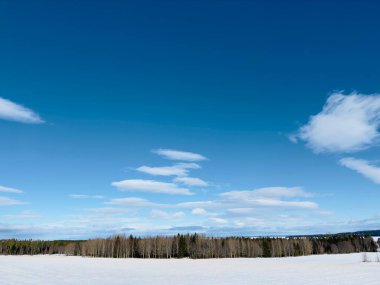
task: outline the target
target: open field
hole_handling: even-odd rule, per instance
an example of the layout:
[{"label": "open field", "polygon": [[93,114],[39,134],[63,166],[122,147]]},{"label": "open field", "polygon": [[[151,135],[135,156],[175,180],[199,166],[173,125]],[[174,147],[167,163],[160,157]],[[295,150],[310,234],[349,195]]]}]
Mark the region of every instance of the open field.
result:
[{"label": "open field", "polygon": [[[53,284],[68,285],[138,284],[205,284],[210,285],[215,284],[250,284],[254,285],[277,284],[291,285],[306,284],[342,284],[346,285],[353,284],[379,285],[380,276],[380,262],[374,262],[362,263],[362,254],[355,253],[342,255],[325,255],[285,258],[225,259],[192,260],[188,259],[157,260],[153,259],[111,259],[40,255],[41,256],[0,256],[0,273],[2,285],[42,284],[47,285]],[[367,253],[369,259],[375,261],[378,254],[374,253]]]}]

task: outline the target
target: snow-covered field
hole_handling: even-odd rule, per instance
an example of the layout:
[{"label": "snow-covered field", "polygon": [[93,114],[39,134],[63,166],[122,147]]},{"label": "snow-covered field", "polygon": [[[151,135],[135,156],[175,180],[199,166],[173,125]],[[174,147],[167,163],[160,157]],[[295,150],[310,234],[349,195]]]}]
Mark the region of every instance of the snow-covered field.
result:
[{"label": "snow-covered field", "polygon": [[[217,259],[199,260],[179,259],[166,260],[112,259],[90,258],[58,256],[0,256],[0,285],[34,284],[43,285],[98,285],[131,284],[135,285],[168,284],[184,285],[191,284],[205,284],[210,285],[235,284],[265,285],[270,284],[302,285],[313,284],[330,285],[334,284],[355,285],[380,285],[380,262],[362,263],[362,254],[348,254],[346,255],[327,255],[287,258],[253,259]],[[376,260],[377,253],[367,253],[369,259]]]}]

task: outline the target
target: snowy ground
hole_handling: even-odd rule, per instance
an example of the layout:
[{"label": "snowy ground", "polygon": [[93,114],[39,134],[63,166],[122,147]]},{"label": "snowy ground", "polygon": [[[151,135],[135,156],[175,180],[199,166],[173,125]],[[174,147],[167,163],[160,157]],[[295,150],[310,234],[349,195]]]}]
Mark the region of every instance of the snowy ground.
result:
[{"label": "snowy ground", "polygon": [[[380,262],[362,263],[362,254],[349,254],[347,255],[327,255],[287,258],[253,259],[218,259],[198,260],[180,259],[164,260],[114,259],[89,258],[58,256],[0,256],[0,285],[22,285],[26,284],[53,285],[100,285],[129,284],[133,285],[170,284],[182,285],[195,284],[219,285],[232,284],[268,285],[273,284],[309,285],[316,284],[331,285],[335,284],[354,285],[362,284],[371,285],[380,285]],[[368,253],[369,259],[375,260],[378,254]]]}]

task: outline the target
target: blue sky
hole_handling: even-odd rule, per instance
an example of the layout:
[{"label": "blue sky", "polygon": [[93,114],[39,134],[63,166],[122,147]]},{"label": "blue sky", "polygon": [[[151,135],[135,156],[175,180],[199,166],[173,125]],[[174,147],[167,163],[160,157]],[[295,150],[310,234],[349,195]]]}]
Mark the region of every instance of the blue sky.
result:
[{"label": "blue sky", "polygon": [[196,231],[214,235],[258,235],[319,233],[380,228],[379,196],[380,170],[379,156],[380,88],[379,23],[377,19],[380,4],[373,1],[240,1],[72,1],[1,1],[0,6],[1,52],[0,61],[0,237],[41,238],[86,238],[120,233],[146,235]]}]

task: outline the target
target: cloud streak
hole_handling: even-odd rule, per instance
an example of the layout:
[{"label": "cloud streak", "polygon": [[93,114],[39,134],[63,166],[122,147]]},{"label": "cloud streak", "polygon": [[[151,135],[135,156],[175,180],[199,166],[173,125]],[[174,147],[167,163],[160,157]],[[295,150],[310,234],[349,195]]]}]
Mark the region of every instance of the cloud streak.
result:
[{"label": "cloud streak", "polygon": [[173,180],[176,184],[177,183],[183,184],[189,186],[203,187],[207,187],[208,185],[208,183],[199,178],[191,177],[178,177]]},{"label": "cloud streak", "polygon": [[0,196],[0,206],[6,206],[21,205],[26,203],[18,200],[12,199],[6,197]]},{"label": "cloud streak", "polygon": [[264,188],[260,188],[255,190],[237,191],[232,191],[223,193],[220,195],[225,203],[232,203],[236,206],[246,205],[266,207],[274,207],[295,208],[316,209],[319,207],[318,204],[310,201],[301,201],[285,200],[283,199],[313,197],[314,194],[303,191],[303,189],[299,187],[268,187]]},{"label": "cloud streak", "polygon": [[8,193],[12,193],[19,194],[24,193],[24,191],[18,189],[2,186],[0,184],[0,192]]},{"label": "cloud streak", "polygon": [[30,124],[39,124],[44,123],[44,120],[36,113],[32,110],[6,99],[0,97],[0,119]]},{"label": "cloud streak", "polygon": [[42,217],[38,215],[31,211],[22,211],[22,212],[15,214],[8,214],[0,216],[1,218],[6,219],[18,220],[33,219],[39,218]]},{"label": "cloud streak", "polygon": [[374,182],[374,183],[379,184],[380,184],[380,167],[377,167],[373,165],[368,161],[366,160],[358,159],[351,157],[348,157],[344,158],[339,161],[341,165],[353,170]]},{"label": "cloud streak", "polygon": [[175,195],[190,195],[194,194],[188,190],[190,189],[178,187],[176,184],[172,183],[161,182],[153,180],[133,179],[125,180],[117,182],[113,182],[112,185],[116,187],[121,191],[149,192],[152,193],[170,194]]},{"label": "cloud streak", "polygon": [[136,208],[158,208],[169,207],[169,205],[165,204],[160,204],[148,201],[148,200],[142,198],[134,197],[131,197],[127,198],[116,198],[109,201],[104,204],[113,205],[115,205],[127,207]]},{"label": "cloud streak", "polygon": [[152,209],[151,212],[151,218],[155,219],[159,219],[176,220],[182,219],[185,217],[185,213],[183,212],[168,213],[168,212],[156,209]]},{"label": "cloud streak", "polygon": [[189,152],[176,150],[168,149],[156,149],[158,150],[153,150],[152,152],[161,156],[166,159],[173,160],[184,161],[188,161],[193,162],[206,160],[207,158],[200,154]]},{"label": "cloud streak", "polygon": [[181,163],[170,166],[158,167],[142,166],[136,169],[139,171],[148,174],[158,176],[187,176],[189,171],[189,169],[197,169],[201,168],[201,166],[195,163]]},{"label": "cloud streak", "polygon": [[93,195],[77,194],[72,194],[68,196],[73,199],[104,199],[104,196],[98,195]]}]

